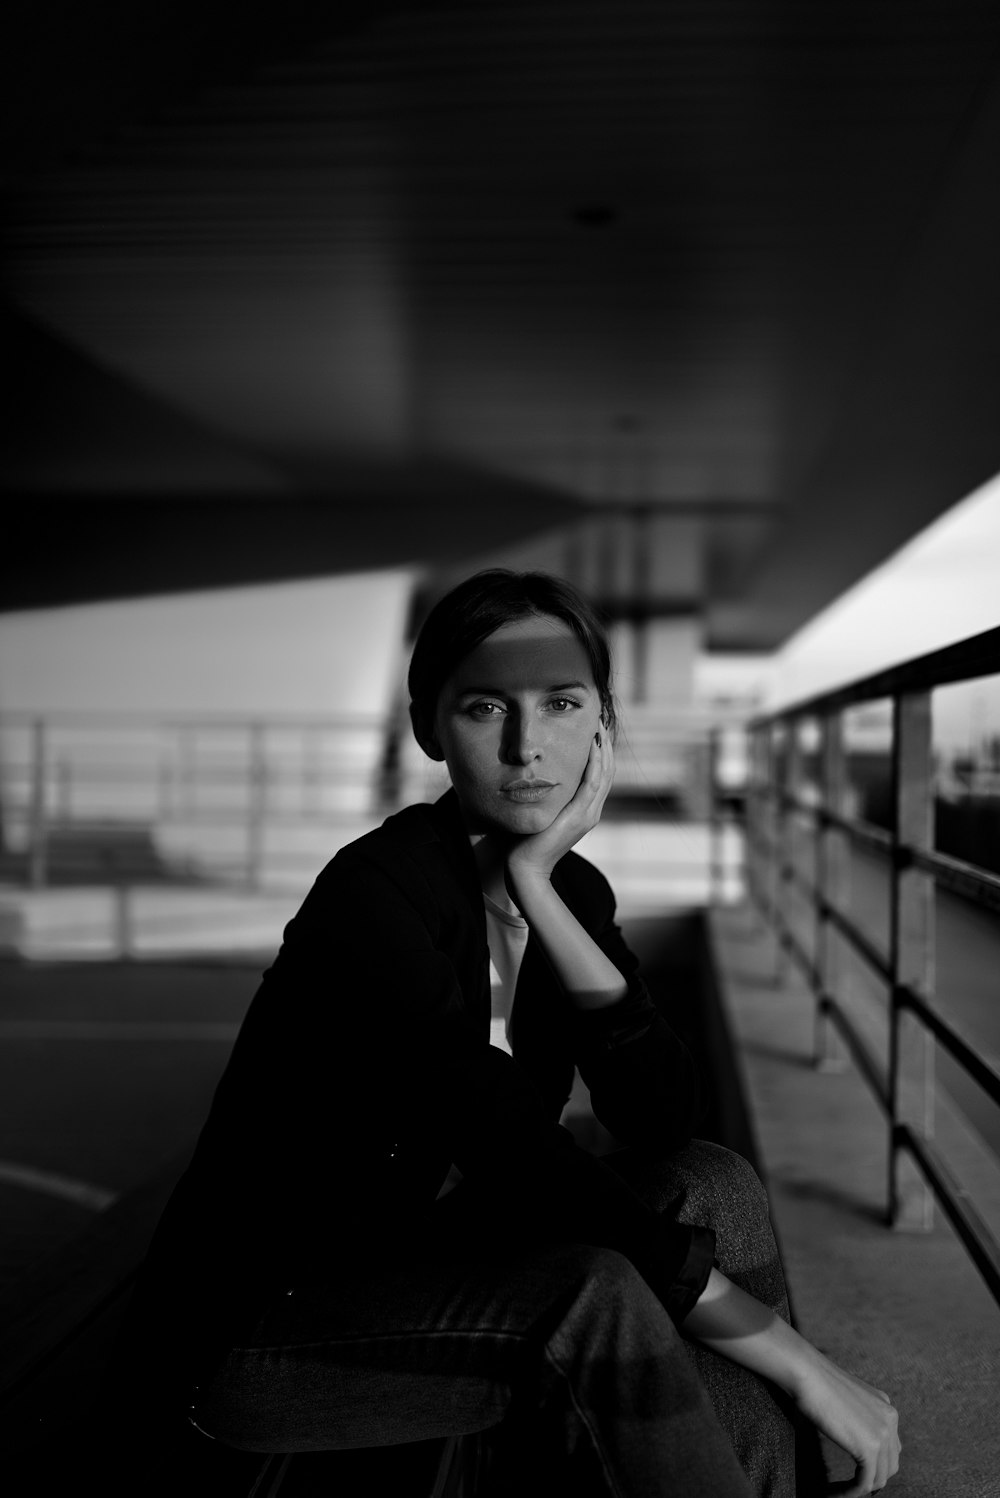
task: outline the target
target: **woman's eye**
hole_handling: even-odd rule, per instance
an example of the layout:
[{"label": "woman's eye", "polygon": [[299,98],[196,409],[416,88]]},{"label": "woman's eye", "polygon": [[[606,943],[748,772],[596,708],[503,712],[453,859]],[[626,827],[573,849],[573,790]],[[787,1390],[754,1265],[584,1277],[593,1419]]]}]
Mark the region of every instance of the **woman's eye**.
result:
[{"label": "woman's eye", "polygon": [[502,705],[496,702],[484,701],[472,704],[469,710],[472,715],[483,717],[491,717],[503,711]]},{"label": "woman's eye", "polygon": [[565,697],[559,697],[551,700],[549,704],[549,708],[559,713],[563,713],[579,705],[575,700]]}]

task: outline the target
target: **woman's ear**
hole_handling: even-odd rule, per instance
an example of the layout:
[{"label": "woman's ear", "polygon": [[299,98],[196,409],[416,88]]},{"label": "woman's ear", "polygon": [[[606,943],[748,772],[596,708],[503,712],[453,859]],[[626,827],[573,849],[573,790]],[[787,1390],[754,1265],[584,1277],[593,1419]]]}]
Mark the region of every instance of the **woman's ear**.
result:
[{"label": "woman's ear", "polygon": [[440,762],[444,761],[445,755],[436,736],[432,722],[428,722],[426,713],[420,711],[416,704],[411,702],[409,709],[411,724],[416,741],[427,756],[433,760]]}]

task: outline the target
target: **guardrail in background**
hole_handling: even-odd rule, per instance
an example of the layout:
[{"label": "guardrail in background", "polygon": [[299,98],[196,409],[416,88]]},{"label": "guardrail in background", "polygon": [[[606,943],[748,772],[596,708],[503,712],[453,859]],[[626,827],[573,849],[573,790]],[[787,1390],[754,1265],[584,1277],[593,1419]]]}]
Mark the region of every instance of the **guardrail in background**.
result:
[{"label": "guardrail in background", "polygon": [[[36,889],[67,882],[211,881],[252,890],[316,869],[331,827],[346,828],[352,836],[408,802],[435,798],[448,785],[446,771],[426,759],[414,742],[405,717],[348,715],[320,719],[168,717],[110,714],[8,712],[0,715],[0,877]],[[711,797],[707,725],[703,712],[631,709],[619,755],[615,793],[671,808],[680,820],[708,821]]]},{"label": "guardrail in background", "polygon": [[[934,1046],[939,1044],[994,1103],[1000,1104],[1000,1075],[976,1055],[934,1005],[934,886],[956,891],[992,912],[1000,912],[1000,877],[982,867],[944,854],[934,848],[934,769],[931,702],[933,689],[1000,672],[1000,627],[755,720],[748,727],[748,774],[746,790],[746,885],[752,899],[776,931],[780,954],[789,954],[801,968],[816,999],[816,1063],[832,1063],[836,1031],[886,1115],[888,1135],[888,1220],[895,1226],[930,1227],[936,1197],[995,1298],[1000,1302],[1000,1244],[934,1142]],[[891,703],[891,810],[889,831],[853,814],[849,806],[844,717],[849,708],[883,699]],[[877,847],[889,857],[891,895],[888,950],[884,952],[852,918],[848,908],[851,846]],[[851,1019],[843,1000],[845,943],[885,985],[888,993],[888,1056],[882,1061]],[[790,914],[796,898],[805,902],[812,936],[804,940]]]},{"label": "guardrail in background", "polygon": [[[357,715],[310,720],[210,718],[163,719],[123,714],[4,714],[0,718],[0,809],[7,874],[20,871],[29,885],[38,889],[55,880],[210,878],[255,889],[261,884],[267,829],[321,828],[374,814],[397,801],[402,777],[414,781],[414,766],[402,765],[392,751],[391,725],[381,717]],[[294,836],[289,836],[279,858],[295,862]]]}]

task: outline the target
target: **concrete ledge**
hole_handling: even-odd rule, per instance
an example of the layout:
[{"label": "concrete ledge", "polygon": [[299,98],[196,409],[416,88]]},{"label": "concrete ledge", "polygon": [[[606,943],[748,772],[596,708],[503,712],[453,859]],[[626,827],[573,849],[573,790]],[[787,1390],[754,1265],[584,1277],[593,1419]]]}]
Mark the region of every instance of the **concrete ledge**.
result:
[{"label": "concrete ledge", "polygon": [[[884,1117],[862,1079],[850,1065],[836,1073],[818,1073],[812,1065],[813,1003],[796,971],[781,986],[774,982],[774,944],[749,908],[723,907],[710,915],[711,944],[725,1018],[735,1045],[737,1073],[744,1091],[801,1331],[837,1361],[890,1394],[900,1413],[903,1464],[889,1491],[897,1498],[997,1498],[1000,1467],[1000,1423],[997,1419],[997,1391],[1000,1386],[1000,1311],[941,1213],[931,1233],[895,1233],[884,1225],[887,1150]],[[833,1479],[847,1477],[851,1463],[827,1442],[824,1451]]]}]

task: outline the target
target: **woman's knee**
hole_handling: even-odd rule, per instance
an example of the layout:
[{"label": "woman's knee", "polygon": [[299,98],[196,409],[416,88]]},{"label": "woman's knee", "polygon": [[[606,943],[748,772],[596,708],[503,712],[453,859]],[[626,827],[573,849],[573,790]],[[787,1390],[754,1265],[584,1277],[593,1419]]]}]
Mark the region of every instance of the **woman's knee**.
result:
[{"label": "woman's knee", "polygon": [[653,1159],[626,1151],[607,1159],[655,1209],[665,1211],[678,1221],[710,1227],[716,1233],[717,1261],[725,1274],[770,1263],[777,1258],[766,1191],[751,1164],[740,1154],[714,1143],[695,1139],[668,1156]]},{"label": "woman's knee", "polygon": [[614,1169],[656,1210],[665,1210],[680,1221],[715,1227],[735,1215],[742,1219],[768,1219],[768,1200],[763,1185],[750,1163],[740,1154],[712,1142],[695,1139],[670,1154],[654,1157],[642,1152],[625,1149],[605,1157],[606,1163]]},{"label": "woman's knee", "polygon": [[679,1177],[682,1199],[678,1213],[681,1220],[700,1223],[717,1228],[729,1221],[737,1220],[746,1227],[756,1223],[770,1231],[767,1193],[756,1171],[745,1157],[727,1148],[709,1141],[692,1140],[673,1156],[672,1167]]},{"label": "woman's knee", "polygon": [[683,1180],[683,1197],[677,1208],[678,1220],[710,1226],[716,1233],[716,1262],[724,1274],[783,1315],[787,1316],[787,1299],[782,1267],[772,1228],[767,1193],[753,1166],[741,1155],[711,1142],[695,1140],[678,1153],[677,1163]]}]

